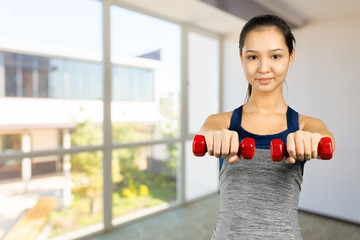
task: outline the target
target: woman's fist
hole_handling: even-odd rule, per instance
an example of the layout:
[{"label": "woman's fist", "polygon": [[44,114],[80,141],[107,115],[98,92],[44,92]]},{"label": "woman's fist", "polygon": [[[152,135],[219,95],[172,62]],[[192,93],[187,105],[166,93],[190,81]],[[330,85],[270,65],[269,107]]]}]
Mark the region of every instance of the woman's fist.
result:
[{"label": "woman's fist", "polygon": [[285,159],[286,164],[287,163],[295,163],[297,159],[298,160],[300,161],[309,160],[315,158],[317,158],[318,152],[317,154],[318,145],[321,139],[321,135],[318,133],[313,133],[305,131],[300,130],[296,131],[296,132],[288,134],[287,139],[287,150],[290,156]]},{"label": "woman's fist", "polygon": [[226,159],[225,158],[229,157],[229,162],[231,162],[240,161],[240,157],[237,154],[239,146],[239,142],[238,133],[234,131],[231,131],[227,129],[223,129],[221,130],[213,130],[207,131],[204,135],[207,147],[208,154],[212,156],[219,157]]}]

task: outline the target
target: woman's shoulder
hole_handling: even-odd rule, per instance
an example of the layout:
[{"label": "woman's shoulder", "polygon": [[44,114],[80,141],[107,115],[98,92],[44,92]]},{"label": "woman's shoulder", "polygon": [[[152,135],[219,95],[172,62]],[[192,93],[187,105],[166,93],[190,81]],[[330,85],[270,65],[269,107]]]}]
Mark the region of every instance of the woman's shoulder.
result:
[{"label": "woman's shoulder", "polygon": [[299,114],[299,128],[300,130],[304,130],[310,127],[312,128],[315,127],[326,127],[323,121],[317,118],[315,118],[310,116]]},{"label": "woman's shoulder", "polygon": [[228,111],[230,112],[224,112],[210,115],[208,118],[208,120],[221,120],[230,121],[233,113],[233,111]]},{"label": "woman's shoulder", "polygon": [[221,113],[213,114],[207,117],[203,125],[200,130],[200,134],[204,135],[204,133],[210,130],[216,130],[227,129],[229,128],[232,114],[232,110],[231,112],[225,112]]},{"label": "woman's shoulder", "polygon": [[225,112],[209,115],[211,116],[208,116],[205,122],[214,124],[219,125],[225,128],[228,128],[230,125],[231,120],[233,112],[234,111],[229,111],[231,112]]}]

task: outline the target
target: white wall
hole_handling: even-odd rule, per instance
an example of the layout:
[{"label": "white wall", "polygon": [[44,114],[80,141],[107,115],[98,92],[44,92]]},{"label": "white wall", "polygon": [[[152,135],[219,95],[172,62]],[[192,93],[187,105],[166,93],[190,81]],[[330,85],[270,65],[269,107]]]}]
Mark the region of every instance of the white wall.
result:
[{"label": "white wall", "polygon": [[[360,134],[360,35],[359,27],[360,23],[360,16],[350,16],[350,17],[313,23],[293,32],[297,41],[295,63],[290,70],[287,78],[288,88],[288,104],[300,113],[319,118],[325,122],[329,129],[334,134],[336,141],[336,150],[332,161],[312,160],[305,165],[304,180],[299,205],[301,209],[341,219],[360,223],[360,161],[358,160],[360,145],[358,138]],[[244,79],[237,51],[238,38],[239,32],[224,37],[224,110],[228,111],[243,103],[247,86]]]},{"label": "white wall", "polygon": [[224,53],[223,62],[223,99],[223,112],[231,111],[238,107],[244,103],[247,89],[248,83],[244,75],[239,54],[238,41],[239,43],[239,36],[242,26],[239,26],[239,32],[228,35],[223,38],[223,55]]},{"label": "white wall", "polygon": [[322,119],[334,135],[336,142],[336,149],[333,160],[328,162],[313,160],[306,165],[304,176],[303,191],[301,196],[300,207],[304,209],[360,223],[360,173],[360,164],[358,160],[360,145],[358,138],[360,134],[359,126],[360,112],[360,33],[359,29],[360,15],[323,22],[314,23],[304,28],[293,32],[298,42],[295,64],[288,76],[289,88],[289,102],[302,113]]}]

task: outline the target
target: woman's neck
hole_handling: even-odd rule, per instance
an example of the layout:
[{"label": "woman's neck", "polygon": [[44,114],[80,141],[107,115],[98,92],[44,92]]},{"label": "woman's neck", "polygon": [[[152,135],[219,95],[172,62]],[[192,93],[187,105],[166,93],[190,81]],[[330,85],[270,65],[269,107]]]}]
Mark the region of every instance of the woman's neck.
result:
[{"label": "woman's neck", "polygon": [[287,111],[287,105],[283,97],[282,91],[281,87],[280,91],[267,93],[253,91],[250,97],[248,102],[244,104],[244,109],[248,112],[254,112],[263,114],[268,115],[275,113],[283,113]]}]

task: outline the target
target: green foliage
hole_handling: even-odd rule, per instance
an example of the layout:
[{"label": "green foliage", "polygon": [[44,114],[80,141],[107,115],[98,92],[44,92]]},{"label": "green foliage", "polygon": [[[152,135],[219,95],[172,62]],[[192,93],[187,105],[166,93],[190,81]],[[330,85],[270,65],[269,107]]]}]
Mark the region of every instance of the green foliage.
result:
[{"label": "green foliage", "polygon": [[[90,203],[91,205],[96,204],[97,199],[101,198],[103,182],[102,171],[102,152],[83,152],[71,156],[72,173],[72,177],[74,185],[72,190],[74,194],[82,197],[86,197],[91,199]],[[89,122],[86,121],[77,125],[71,134],[71,139],[72,145],[78,146],[82,146],[95,145],[101,144],[102,139],[101,132],[101,128],[95,126]],[[94,209],[90,206],[90,210],[92,214],[95,214]]]},{"label": "green foliage", "polygon": [[101,127],[97,127],[92,124],[92,123],[88,121],[83,121],[85,122],[79,123],[77,125],[71,134],[71,142],[72,146],[83,146],[96,145],[100,145],[102,142],[102,134]]},{"label": "green foliage", "polygon": [[[113,187],[115,195],[122,199],[127,199],[130,201],[135,201],[135,199],[143,199],[146,206],[151,206],[155,204],[151,199],[159,201],[168,201],[176,199],[176,179],[173,177],[167,177],[162,175],[145,172],[139,169],[139,164],[146,162],[146,153],[143,148],[123,148],[112,151],[112,171]],[[89,213],[94,216],[100,213],[95,211],[98,203],[101,199],[103,183],[102,166],[103,157],[101,151],[97,152],[84,152],[71,156],[72,171],[72,175],[74,186],[72,190],[77,198],[90,200],[82,207]],[[115,123],[113,126],[113,140],[116,142],[134,142],[146,140],[150,138],[152,129],[148,126],[138,123]],[[79,146],[98,145],[102,143],[102,128],[86,121],[77,125],[71,133],[72,146]],[[173,173],[165,175],[176,176],[176,165],[178,157],[178,144],[167,144],[167,150],[169,155],[167,172],[170,168]],[[170,138],[175,137],[177,133],[162,132],[163,137]],[[114,209],[117,201],[114,200]]]},{"label": "green foliage", "polygon": [[115,122],[117,123],[113,123],[112,128],[113,141],[116,142],[122,143],[127,142],[125,143],[132,142],[136,142],[148,140],[151,138],[152,128],[152,126],[137,122]]},{"label": "green foliage", "polygon": [[[126,148],[116,149],[112,151],[112,156],[113,204],[112,208],[114,216],[120,216],[134,212],[138,210],[176,200],[176,167],[178,159],[178,143],[166,144],[166,149],[168,153],[167,167],[162,170],[167,172],[158,174],[147,172],[141,165],[147,162],[147,154],[144,148]],[[84,152],[77,154],[71,156],[73,187],[74,198],[71,208],[54,212],[51,218],[54,229],[52,236],[63,233],[64,229],[72,231],[102,221],[102,201],[101,201],[103,182],[102,164],[103,158],[102,151],[96,152]],[[172,99],[160,99],[160,114],[165,118],[169,120],[169,124],[162,125],[158,124],[154,125],[147,125],[143,123],[135,123],[117,122],[112,125],[112,132],[113,142],[118,143],[140,142],[150,140],[155,137],[166,138],[170,139],[178,137],[179,133],[178,130],[174,130],[174,126],[171,121],[178,121],[178,112],[174,112]],[[71,133],[71,142],[72,146],[94,146],[102,144],[103,139],[101,126],[97,126],[87,121],[82,123],[78,123]]]},{"label": "green foliage", "polygon": [[[118,143],[142,141],[146,140],[150,138],[151,129],[147,126],[140,123],[128,122],[118,122],[113,124],[112,128],[113,136],[113,141]],[[140,148],[128,148],[124,149],[119,149],[113,150],[112,155],[112,177],[115,184],[120,182],[124,180],[124,177],[122,173],[123,170],[129,168],[136,168],[136,162],[133,160],[138,158],[142,152]]]}]

